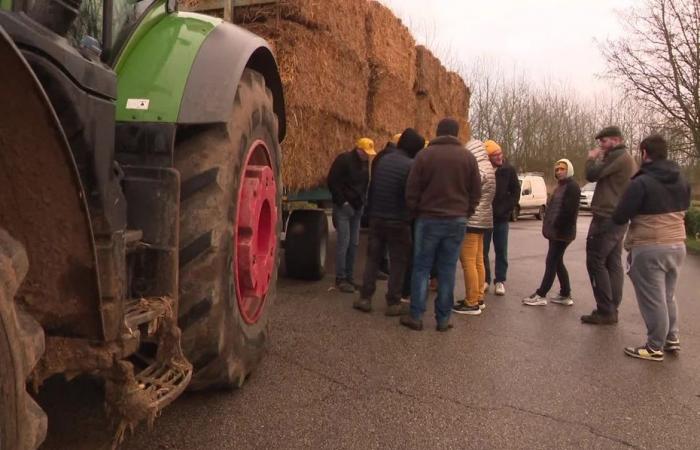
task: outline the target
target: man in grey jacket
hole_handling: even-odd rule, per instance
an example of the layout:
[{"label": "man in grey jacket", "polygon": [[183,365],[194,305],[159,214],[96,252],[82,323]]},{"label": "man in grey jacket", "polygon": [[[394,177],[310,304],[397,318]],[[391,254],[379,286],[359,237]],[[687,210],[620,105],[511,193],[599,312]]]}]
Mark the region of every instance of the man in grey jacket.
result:
[{"label": "man in grey jacket", "polygon": [[614,125],[600,131],[596,136],[599,143],[599,147],[589,151],[588,159],[586,163],[586,179],[590,182],[597,182],[591,206],[593,216],[587,237],[586,250],[586,263],[596,303],[596,309],[590,314],[581,316],[581,322],[596,325],[618,323],[618,308],[622,299],[624,276],[622,261],[622,242],[627,228],[626,224],[617,224],[612,221],[611,216],[636,170],[636,165],[624,142],[620,129]]}]

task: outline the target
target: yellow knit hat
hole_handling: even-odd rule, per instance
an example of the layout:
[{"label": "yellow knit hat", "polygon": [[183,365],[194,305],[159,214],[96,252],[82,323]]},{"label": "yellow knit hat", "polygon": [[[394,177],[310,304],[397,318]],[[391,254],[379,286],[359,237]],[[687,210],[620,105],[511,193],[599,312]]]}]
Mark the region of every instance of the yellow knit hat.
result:
[{"label": "yellow knit hat", "polygon": [[399,143],[398,142],[401,136],[401,133],[394,134],[390,141],[392,143],[395,145]]},{"label": "yellow knit hat", "polygon": [[356,143],[356,147],[363,150],[366,154],[370,156],[374,156],[377,154],[375,149],[373,140],[369,138],[365,137],[358,139]]},{"label": "yellow knit hat", "polygon": [[501,153],[502,153],[502,149],[501,148],[495,141],[491,140],[486,140],[484,144],[486,151],[489,156],[494,154]]}]

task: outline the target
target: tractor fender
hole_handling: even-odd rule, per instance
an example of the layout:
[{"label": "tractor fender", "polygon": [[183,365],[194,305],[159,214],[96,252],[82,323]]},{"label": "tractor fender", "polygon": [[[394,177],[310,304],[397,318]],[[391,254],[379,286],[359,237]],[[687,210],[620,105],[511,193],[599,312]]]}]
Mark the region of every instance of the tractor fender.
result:
[{"label": "tractor fender", "polygon": [[117,122],[138,123],[168,123],[189,124],[224,123],[229,121],[239,81],[246,67],[261,72],[273,95],[273,108],[279,120],[279,142],[285,136],[285,115],[282,85],[274,57],[266,41],[260,37],[242,28],[213,17],[189,12],[165,13],[162,6],[153,10],[131,37],[115,66],[118,78]]},{"label": "tractor fender", "polygon": [[283,141],[286,130],[285,108],[282,85],[276,62],[272,52],[264,39],[238,26],[223,22],[208,34],[196,57],[185,87],[179,113],[178,122],[187,124],[221,122],[226,122],[230,118],[237,87],[245,68],[250,68],[262,74],[273,96],[273,109],[279,120],[278,140]]}]

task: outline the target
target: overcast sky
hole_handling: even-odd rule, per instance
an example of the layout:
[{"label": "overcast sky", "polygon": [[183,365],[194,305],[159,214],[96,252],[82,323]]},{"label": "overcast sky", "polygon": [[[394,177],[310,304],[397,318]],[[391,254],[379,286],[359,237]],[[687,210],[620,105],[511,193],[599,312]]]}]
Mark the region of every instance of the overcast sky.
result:
[{"label": "overcast sky", "polygon": [[617,12],[627,10],[636,0],[380,0],[397,14],[412,31],[419,43],[425,43],[439,54],[448,49],[455,59],[468,66],[477,58],[482,57],[498,61],[507,68],[515,65],[537,79],[547,78],[570,85],[582,94],[598,91],[605,86],[604,82],[596,81],[595,76],[605,68],[596,40],[604,41],[608,38],[617,36],[620,31]]}]

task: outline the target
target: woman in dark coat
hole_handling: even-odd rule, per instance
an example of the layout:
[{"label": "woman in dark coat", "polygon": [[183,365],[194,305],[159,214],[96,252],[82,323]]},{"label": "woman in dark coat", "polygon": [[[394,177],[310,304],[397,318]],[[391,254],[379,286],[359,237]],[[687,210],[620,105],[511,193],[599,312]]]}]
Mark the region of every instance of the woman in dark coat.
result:
[{"label": "woman in dark coat", "polygon": [[560,159],[555,165],[555,176],[558,180],[558,184],[549,202],[543,222],[543,236],[549,240],[549,248],[546,260],[546,269],[540,286],[534,294],[523,299],[523,304],[531,306],[543,306],[547,304],[547,295],[557,277],[560,284],[560,290],[559,294],[550,298],[551,302],[567,306],[573,305],[569,276],[563,260],[566,249],[576,236],[576,224],[578,215],[580,196],[580,188],[573,178],[574,172],[573,166],[568,159]]}]

